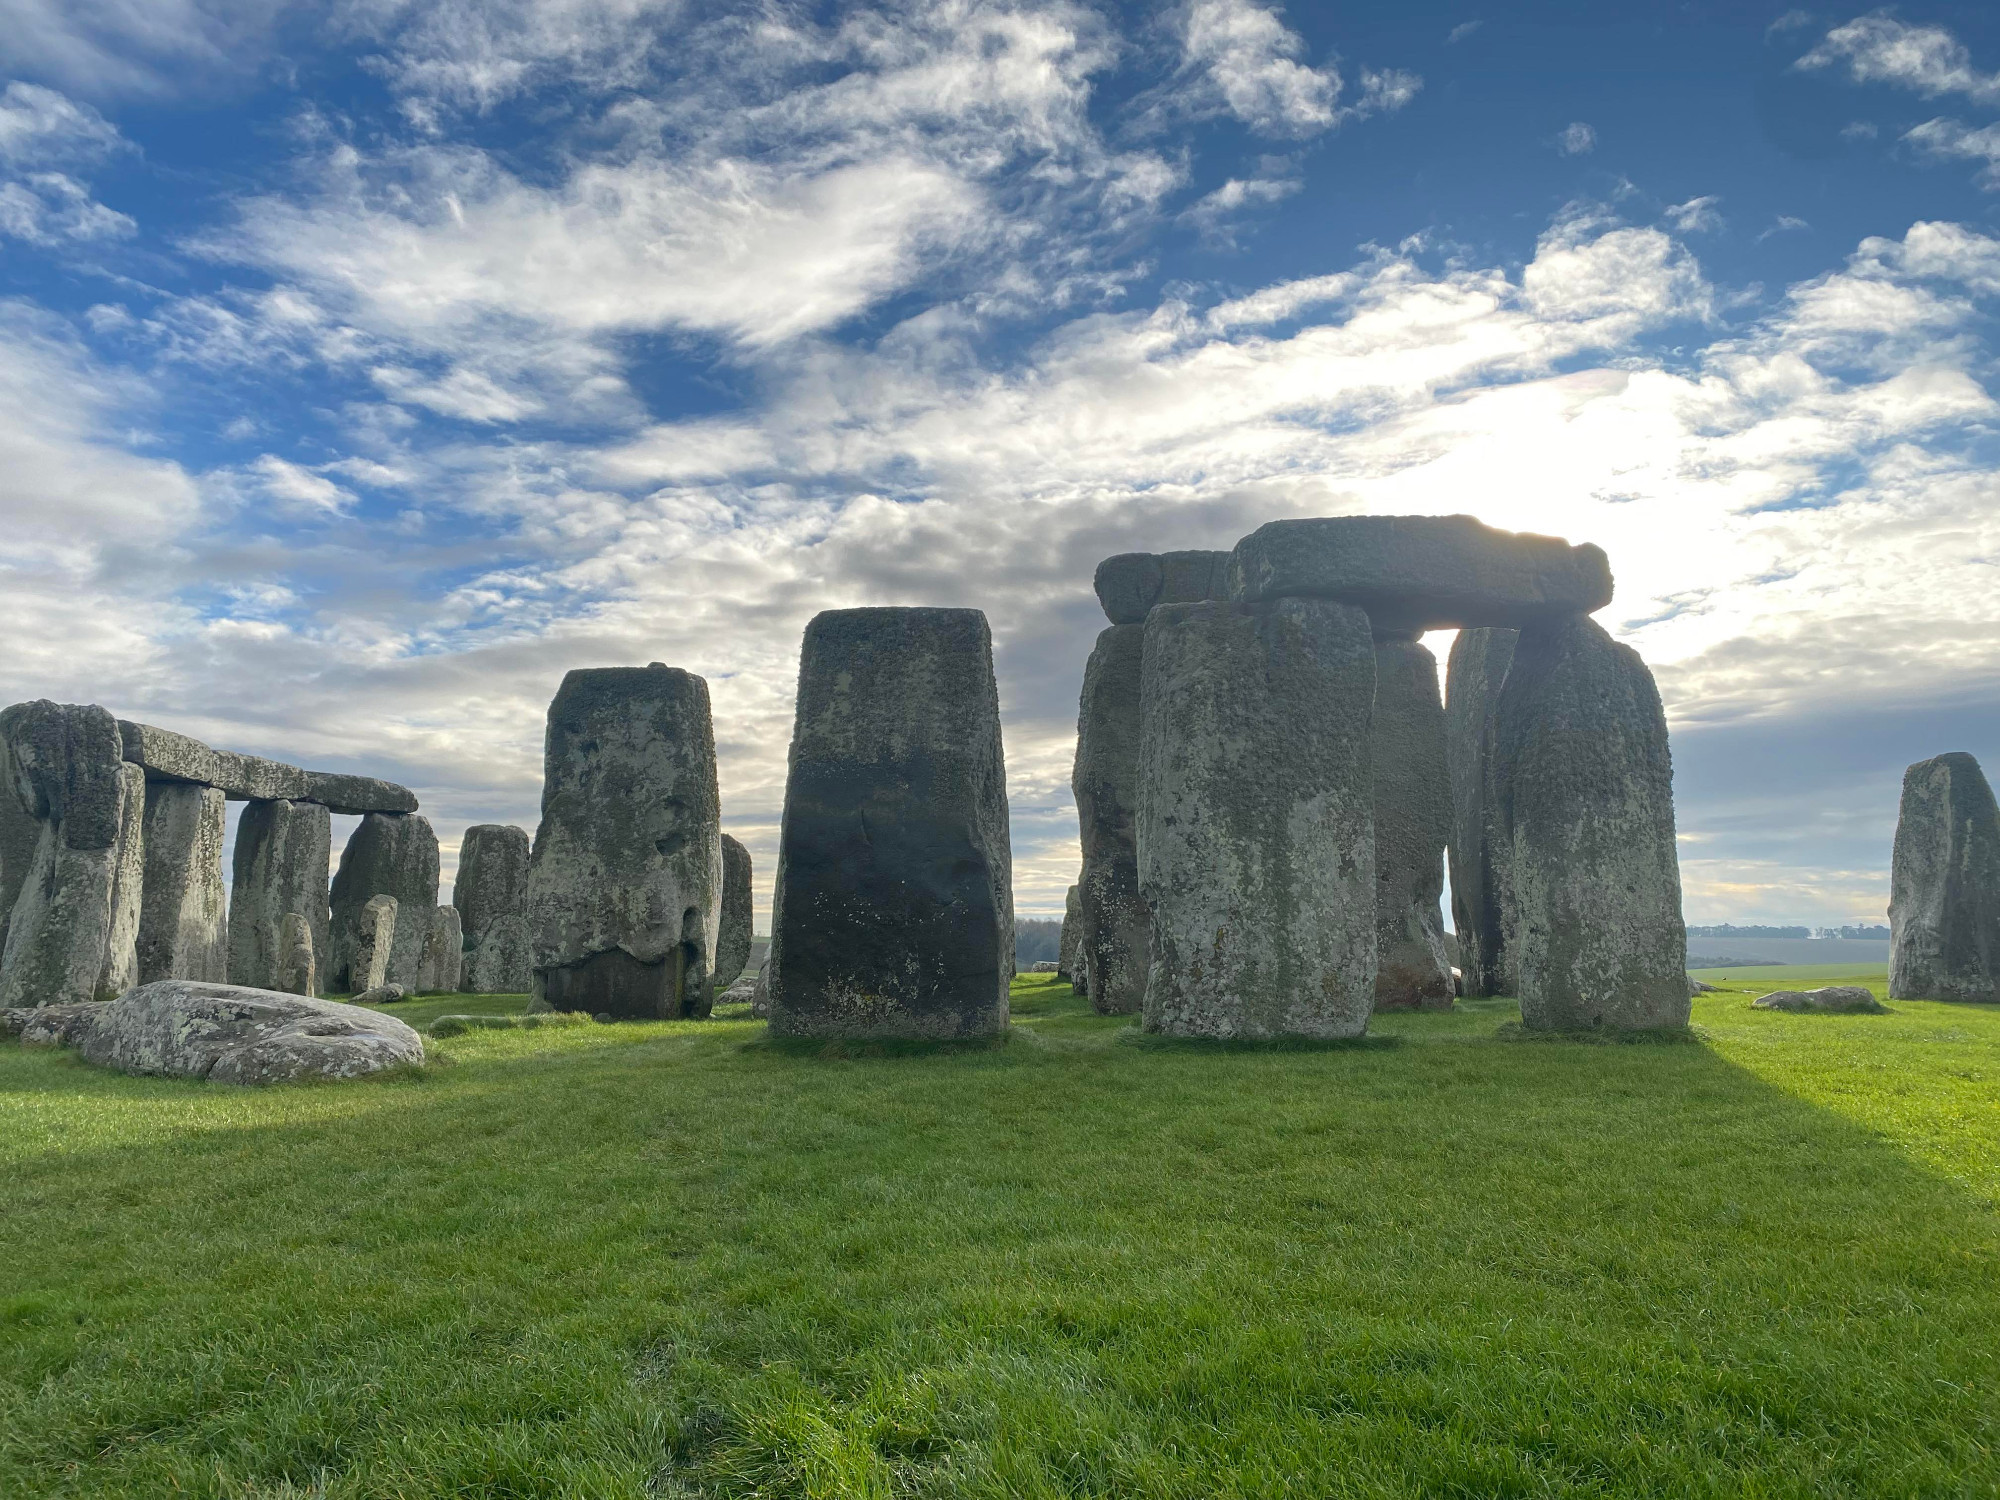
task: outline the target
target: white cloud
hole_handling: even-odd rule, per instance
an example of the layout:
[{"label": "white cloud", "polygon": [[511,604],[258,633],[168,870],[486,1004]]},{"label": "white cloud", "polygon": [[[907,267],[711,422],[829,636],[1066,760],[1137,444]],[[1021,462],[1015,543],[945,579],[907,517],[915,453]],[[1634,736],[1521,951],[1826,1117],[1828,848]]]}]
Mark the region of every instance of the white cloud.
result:
[{"label": "white cloud", "polygon": [[1475,19],[1455,25],[1446,36],[1446,45],[1453,45],[1471,36],[1483,26],[1483,20]]},{"label": "white cloud", "polygon": [[1209,241],[1224,245],[1233,244],[1232,221],[1246,208],[1278,202],[1298,191],[1301,185],[1297,178],[1254,177],[1245,179],[1232,178],[1203,197],[1182,213],[1181,219],[1195,228]]},{"label": "white cloud", "polygon": [[0,27],[0,64],[15,72],[48,77],[73,92],[95,97],[118,95],[163,96],[210,84],[217,76],[242,75],[265,54],[276,26],[294,6],[283,0],[10,0],[5,27]]},{"label": "white cloud", "polygon": [[1596,133],[1593,127],[1586,122],[1571,122],[1558,133],[1554,141],[1558,153],[1564,156],[1576,156],[1590,153],[1596,146]]},{"label": "white cloud", "polygon": [[1259,133],[1280,138],[1316,135],[1346,120],[1399,109],[1412,100],[1422,85],[1416,74],[1398,70],[1362,71],[1361,97],[1349,106],[1339,102],[1346,86],[1338,68],[1330,64],[1315,69],[1297,60],[1304,49],[1302,40],[1284,24],[1277,11],[1246,0],[1191,0],[1180,16],[1184,67],[1199,79],[1215,105]]},{"label": "white cloud", "polygon": [[1676,233],[1685,234],[1719,231],[1724,225],[1724,221],[1716,206],[1721,200],[1718,196],[1708,195],[1694,198],[1666,209],[1663,216]]},{"label": "white cloud", "polygon": [[1909,88],[1929,98],[1958,93],[1978,102],[2000,102],[2000,74],[1984,73],[1973,67],[1968,50],[1945,27],[1907,23],[1884,9],[1832,29],[1820,43],[1795,63],[1800,69],[1823,69],[1845,64],[1851,78],[1858,82],[1879,82]]},{"label": "white cloud", "polygon": [[1753,244],[1760,244],[1777,234],[1808,230],[1811,226],[1804,219],[1789,215],[1778,215],[1771,224],[1754,237]]},{"label": "white cloud", "polygon": [[125,145],[118,131],[96,109],[78,103],[51,89],[15,80],[0,93],[0,161],[18,165],[40,165],[101,157]]},{"label": "white cloud", "polygon": [[16,81],[0,93],[0,233],[44,247],[66,242],[114,239],[131,235],[138,227],[130,217],[96,202],[87,186],[54,167],[98,160],[126,145],[115,128],[95,110],[50,89]]},{"label": "white cloud", "polygon": [[131,218],[94,201],[87,188],[62,173],[45,172],[0,182],[0,233],[47,247],[61,242],[115,239],[133,235],[137,226]]},{"label": "white cloud", "polygon": [[263,494],[280,506],[310,513],[338,514],[354,503],[355,498],[351,492],[307,468],[269,453],[262,455],[249,466]]},{"label": "white cloud", "polygon": [[1987,190],[2000,190],[2000,123],[1972,129],[1955,120],[1935,118],[1917,126],[1905,134],[1904,139],[1928,154],[1936,157],[1984,162],[1984,167],[1977,179]]}]

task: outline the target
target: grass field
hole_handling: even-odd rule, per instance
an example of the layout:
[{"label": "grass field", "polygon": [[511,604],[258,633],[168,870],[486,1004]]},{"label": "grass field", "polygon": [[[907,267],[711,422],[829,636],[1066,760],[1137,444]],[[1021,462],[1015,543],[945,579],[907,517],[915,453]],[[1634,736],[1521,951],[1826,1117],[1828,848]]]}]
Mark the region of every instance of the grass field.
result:
[{"label": "grass field", "polygon": [[[1795,976],[1762,969],[1696,1002],[1694,1041],[1611,1044],[1519,1039],[1504,1001],[1379,1019],[1369,1043],[1334,1048],[1211,1048],[1149,1041],[1038,975],[1018,981],[1013,1036],[990,1049],[816,1052],[776,1046],[748,1019],[469,1033],[437,1042],[421,1072],[352,1085],[251,1090],[102,1074],[61,1054],[0,1045],[0,1496],[1947,1496],[2000,1494],[2000,1012],[1917,1002],[1871,1018],[1753,1013],[1747,997]],[[410,1020],[491,1005],[460,996],[398,1006]]]}]

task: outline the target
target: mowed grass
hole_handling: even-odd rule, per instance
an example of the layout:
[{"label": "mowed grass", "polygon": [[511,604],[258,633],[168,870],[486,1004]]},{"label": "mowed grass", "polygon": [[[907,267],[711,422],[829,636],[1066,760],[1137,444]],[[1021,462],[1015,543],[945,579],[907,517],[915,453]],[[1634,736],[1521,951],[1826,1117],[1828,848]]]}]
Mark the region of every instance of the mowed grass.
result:
[{"label": "mowed grass", "polygon": [[[1333,1048],[1219,1048],[1149,1042],[1039,975],[1016,983],[1016,1027],[1004,1046],[952,1049],[784,1048],[748,1019],[469,1033],[438,1042],[421,1072],[349,1085],[251,1090],[101,1074],[61,1054],[0,1045],[0,1494],[106,1496],[1952,1496],[2000,1492],[2000,1012],[1917,1002],[1871,1018],[1753,1013],[1763,975],[1697,1002],[1693,1041],[1595,1045],[1513,1037],[1504,1001],[1379,1019],[1369,1043]],[[408,1019],[502,1007],[456,995],[396,1007]]]}]

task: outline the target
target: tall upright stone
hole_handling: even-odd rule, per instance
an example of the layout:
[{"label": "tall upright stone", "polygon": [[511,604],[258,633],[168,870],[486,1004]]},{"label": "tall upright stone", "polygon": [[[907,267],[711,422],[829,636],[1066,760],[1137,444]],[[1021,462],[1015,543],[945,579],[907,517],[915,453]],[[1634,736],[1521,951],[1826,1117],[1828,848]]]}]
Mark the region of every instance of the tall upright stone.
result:
[{"label": "tall upright stone", "polygon": [[369,813],[361,818],[344,849],[331,887],[331,945],[327,979],[337,990],[352,983],[352,960],[360,916],[368,900],[379,893],[396,897],[398,914],[386,981],[414,991],[421,986],[424,949],[431,918],[438,905],[440,858],[437,838],[428,819],[419,814]]},{"label": "tall upright stone", "polygon": [[526,830],[508,825],[482,824],[467,828],[461,843],[452,904],[459,911],[465,943],[462,986],[473,993],[529,993],[532,988],[532,959],[524,915],[531,842]]},{"label": "tall upright stone", "polygon": [[753,939],[753,874],[751,857],[746,847],[726,833],[721,839],[723,858],[723,888],[714,984],[718,992],[734,983],[748,965]]},{"label": "tall upright stone", "polygon": [[1080,885],[1072,884],[1066,891],[1065,910],[1059,937],[1058,976],[1071,984],[1073,993],[1087,993],[1087,986],[1082,975],[1080,955],[1081,902]]},{"label": "tall upright stone", "polygon": [[1083,986],[1095,1009],[1104,1014],[1137,1014],[1146,994],[1152,918],[1140,893],[1136,828],[1141,731],[1140,697],[1145,625],[1116,623],[1101,633],[1086,667],[1081,697],[1072,788],[1078,812],[1082,856],[1077,937]]},{"label": "tall upright stone", "polygon": [[4,736],[0,736],[0,953],[4,952],[5,940],[11,914],[34,862],[44,823],[26,809],[14,789],[14,777]]},{"label": "tall upright stone", "polygon": [[533,987],[533,945],[527,917],[523,914],[497,918],[489,922],[478,944],[466,953],[460,986],[467,992],[485,994],[531,994]]},{"label": "tall upright stone", "polygon": [[535,994],[549,1008],[636,1018],[703,1016],[709,1014],[721,911],[723,870],[716,760],[707,683],[698,676],[657,663],[644,668],[581,669],[567,673],[549,709],[542,813],[529,866],[526,911],[533,944]]},{"label": "tall upright stone", "polygon": [[1446,759],[1445,722],[1434,655],[1408,633],[1377,640],[1373,726],[1377,943],[1377,973],[1374,1004],[1376,1010],[1450,1010],[1454,995],[1443,931],[1441,906],[1445,855],[1452,823],[1451,789]]},{"label": "tall upright stone", "polygon": [[1496,733],[1499,699],[1515,652],[1518,631],[1483,626],[1460,630],[1450,653],[1445,704],[1447,749],[1452,801],[1450,858],[1453,922],[1467,996],[1513,995],[1517,985],[1507,935],[1512,921],[1511,842],[1499,807]]},{"label": "tall upright stone", "polygon": [[1351,1037],[1364,1032],[1372,1008],[1376,966],[1373,714],[1375,655],[1368,618],[1359,608],[1312,599],[1285,599],[1266,604],[1159,605],[1148,617],[1145,632],[1137,830],[1140,884],[1152,916],[1151,960],[1142,1023],[1148,1031],[1210,1038]]},{"label": "tall upright stone", "polygon": [[0,710],[0,740],[6,742],[10,787],[4,790],[39,827],[33,855],[10,915],[4,952],[0,957],[0,1006],[29,1006],[111,998],[132,983],[137,971],[138,908],[143,880],[143,771],[124,763],[116,721],[103,708],[37,700]]},{"label": "tall upright stone", "polygon": [[1519,997],[1525,1025],[1535,1029],[1652,1029],[1685,1026],[1690,1012],[1667,727],[1657,689],[1642,659],[1588,618],[1573,616],[1523,627],[1501,697],[1497,728],[1501,804],[1512,842]]},{"label": "tall upright stone", "polygon": [[463,939],[459,913],[452,905],[434,907],[427,918],[423,950],[416,989],[428,993],[456,992],[460,989],[463,963]]},{"label": "tall upright stone", "polygon": [[353,944],[348,953],[346,976],[339,982],[349,993],[359,995],[386,985],[401,905],[394,896],[379,894],[365,902],[356,922]]},{"label": "tall upright stone", "polygon": [[247,802],[239,821],[233,858],[233,885],[228,917],[229,983],[263,989],[276,988],[282,948],[284,916],[301,915],[311,932],[314,955],[326,952],[329,920],[327,876],[331,852],[331,817],[324,804],[274,800]]},{"label": "tall upright stone", "polygon": [[788,1035],[965,1038],[1005,1031],[1014,958],[1010,844],[1004,760],[989,631],[982,612],[967,609],[875,608],[826,611],[805,630],[777,874],[768,988],[772,1031]]},{"label": "tall upright stone", "polygon": [[228,979],[227,897],[222,864],[226,839],[226,798],[221,790],[192,783],[160,780],[146,783],[144,797],[144,877],[137,947],[138,983],[173,978],[219,983]]},{"label": "tall upright stone", "polygon": [[1976,759],[1968,753],[1954,751],[1909,766],[1904,777],[1892,858],[1890,992],[1892,998],[1991,1002],[2000,995],[2000,809]]},{"label": "tall upright stone", "polygon": [[318,990],[317,962],[312,943],[311,929],[305,918],[296,912],[287,912],[280,925],[275,991],[312,997]]}]

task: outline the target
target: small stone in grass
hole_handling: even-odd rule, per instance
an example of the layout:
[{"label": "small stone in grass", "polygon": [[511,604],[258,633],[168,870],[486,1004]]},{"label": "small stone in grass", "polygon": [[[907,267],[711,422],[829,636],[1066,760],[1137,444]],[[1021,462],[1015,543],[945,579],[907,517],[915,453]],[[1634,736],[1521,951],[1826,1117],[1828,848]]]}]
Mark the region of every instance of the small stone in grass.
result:
[{"label": "small stone in grass", "polygon": [[1867,988],[1859,986],[1828,986],[1808,991],[1775,991],[1759,997],[1752,1002],[1753,1008],[1795,1012],[1889,1014],[1889,1008],[1880,1003]]}]

